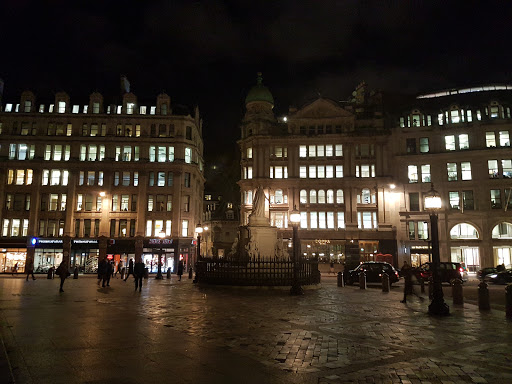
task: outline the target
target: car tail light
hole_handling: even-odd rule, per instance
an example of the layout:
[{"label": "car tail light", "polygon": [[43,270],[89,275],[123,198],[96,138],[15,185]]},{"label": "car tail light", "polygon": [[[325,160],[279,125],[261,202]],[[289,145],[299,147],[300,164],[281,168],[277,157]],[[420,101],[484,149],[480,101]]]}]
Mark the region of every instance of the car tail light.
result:
[{"label": "car tail light", "polygon": [[462,273],[463,272],[463,268],[461,267],[459,267],[459,272]]}]

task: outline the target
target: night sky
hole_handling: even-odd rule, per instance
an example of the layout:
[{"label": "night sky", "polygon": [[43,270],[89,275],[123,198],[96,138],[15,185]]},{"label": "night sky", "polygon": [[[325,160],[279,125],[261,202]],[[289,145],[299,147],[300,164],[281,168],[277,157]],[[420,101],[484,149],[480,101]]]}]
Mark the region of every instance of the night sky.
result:
[{"label": "night sky", "polygon": [[[290,105],[300,106],[320,95],[345,101],[359,82],[365,80],[370,86],[388,92],[415,93],[466,85],[512,82],[512,2],[360,1],[170,1],[107,2],[5,0],[0,8],[1,30],[0,78],[5,81],[4,102],[16,102],[24,89],[32,89],[40,100],[51,100],[55,92],[63,90],[70,94],[72,103],[86,103],[90,93],[96,90],[103,94],[107,103],[119,97],[119,76],[125,74],[141,104],[154,103],[157,94],[164,90],[170,95],[172,104],[199,105],[203,120],[207,160],[222,152],[236,151],[235,141],[239,138],[238,125],[243,114],[245,95],[255,82],[256,72],[263,71],[264,81],[274,95],[277,115],[285,113]],[[227,147],[219,145],[219,137],[226,142]]]}]

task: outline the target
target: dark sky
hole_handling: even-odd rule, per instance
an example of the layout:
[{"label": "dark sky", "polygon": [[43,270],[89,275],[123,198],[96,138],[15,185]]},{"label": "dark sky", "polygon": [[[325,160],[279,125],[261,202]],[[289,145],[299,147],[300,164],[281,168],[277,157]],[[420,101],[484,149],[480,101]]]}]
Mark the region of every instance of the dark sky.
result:
[{"label": "dark sky", "polygon": [[512,3],[487,1],[299,1],[140,1],[134,2],[96,1],[52,1],[4,0],[0,6],[1,24],[0,76],[5,82],[4,102],[18,100],[22,89],[32,89],[40,99],[51,99],[55,91],[64,90],[70,94],[72,103],[86,103],[89,93],[98,89],[108,102],[119,95],[119,76],[124,73],[131,82],[131,89],[141,101],[152,100],[163,90],[170,95],[173,103],[199,106],[204,122],[207,158],[219,152],[219,138],[230,141],[228,149],[235,149],[234,142],[239,136],[238,124],[243,113],[245,95],[254,83],[257,71],[263,72],[264,82],[274,94],[277,114],[284,113],[290,104],[299,106],[319,94],[337,99],[348,99],[355,86],[364,79],[371,87],[391,92],[418,92],[471,84],[512,82]]}]

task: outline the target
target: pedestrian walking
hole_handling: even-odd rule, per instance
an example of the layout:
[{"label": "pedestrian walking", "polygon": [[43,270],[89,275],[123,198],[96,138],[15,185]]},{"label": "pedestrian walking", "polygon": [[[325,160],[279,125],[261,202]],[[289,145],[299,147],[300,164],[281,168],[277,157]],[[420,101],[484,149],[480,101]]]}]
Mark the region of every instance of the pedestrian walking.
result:
[{"label": "pedestrian walking", "polygon": [[103,276],[103,280],[102,287],[109,286],[110,286],[110,280],[113,275],[113,271],[114,267],[113,262],[108,262],[107,260],[106,265],[106,271],[104,275]]},{"label": "pedestrian walking", "polygon": [[117,269],[115,273],[115,277],[117,278],[117,273],[119,272],[121,276],[122,279],[123,277],[123,271],[122,271],[124,267],[123,264],[122,260],[120,260],[117,266]]},{"label": "pedestrian walking", "polygon": [[413,284],[414,272],[413,268],[406,262],[408,261],[404,261],[404,263],[401,269],[402,274],[404,277],[404,293],[403,300],[401,300],[401,303],[407,303],[407,295],[414,295],[420,299],[423,302],[424,298],[418,295],[414,290]]},{"label": "pedestrian walking", "polygon": [[331,273],[335,274],[334,267],[334,263],[332,260],[330,263],[330,273]]},{"label": "pedestrian walking", "polygon": [[141,291],[143,276],[144,278],[145,264],[141,261],[138,262],[134,264],[133,272],[135,279],[135,292],[138,288],[140,292]]},{"label": "pedestrian walking", "polygon": [[15,263],[15,264],[12,269],[12,275],[17,274],[18,268],[18,263]]},{"label": "pedestrian walking", "polygon": [[60,277],[60,287],[59,292],[64,292],[63,287],[65,279],[70,275],[70,273],[66,265],[65,261],[62,261],[55,273]]},{"label": "pedestrian walking", "polygon": [[180,282],[183,274],[184,268],[183,260],[180,260],[178,264],[177,273],[178,277]]},{"label": "pedestrian walking", "polygon": [[32,275],[32,279],[35,280],[34,272],[34,268],[33,265],[34,265],[33,261],[29,261],[25,266],[26,280],[27,281],[29,280],[29,276]]},{"label": "pedestrian walking", "polygon": [[107,272],[107,268],[108,261],[105,259],[103,259],[98,265],[98,278],[97,285],[99,286],[100,284],[104,279]]},{"label": "pedestrian walking", "polygon": [[124,281],[126,281],[130,275],[134,275],[134,264],[133,259],[131,259],[129,260],[128,273],[125,278]]}]

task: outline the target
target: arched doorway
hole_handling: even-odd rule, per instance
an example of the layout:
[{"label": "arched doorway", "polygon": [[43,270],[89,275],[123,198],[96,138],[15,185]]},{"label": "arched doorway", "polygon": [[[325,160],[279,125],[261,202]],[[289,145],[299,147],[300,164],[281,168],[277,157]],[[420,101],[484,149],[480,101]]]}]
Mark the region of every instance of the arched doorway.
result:
[{"label": "arched doorway", "polygon": [[[478,230],[472,225],[468,223],[459,223],[452,227],[450,231],[450,239],[455,240],[458,245],[452,246],[450,250],[451,252],[451,261],[463,264],[469,273],[475,273],[480,267],[480,251],[478,246],[470,245],[471,240],[478,240],[480,236]],[[467,241],[468,245],[463,244]]]},{"label": "arched doorway", "polygon": [[510,268],[512,265],[512,224],[507,222],[501,222],[494,227],[492,231],[492,238],[494,243],[493,248],[493,254],[496,265],[504,264],[506,268]]}]

